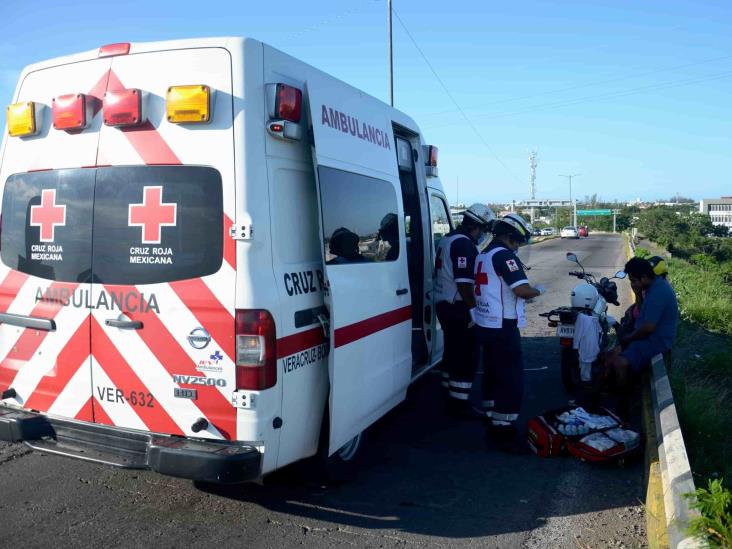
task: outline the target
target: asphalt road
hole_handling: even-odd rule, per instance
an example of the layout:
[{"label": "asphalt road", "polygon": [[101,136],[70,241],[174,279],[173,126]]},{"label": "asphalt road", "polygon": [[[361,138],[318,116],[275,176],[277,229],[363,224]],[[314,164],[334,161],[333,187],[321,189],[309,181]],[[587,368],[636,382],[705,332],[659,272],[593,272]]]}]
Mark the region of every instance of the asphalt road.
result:
[{"label": "asphalt road", "polygon": [[[428,375],[412,387],[408,400],[369,430],[368,447],[360,474],[349,484],[328,488],[312,486],[289,470],[279,474],[263,485],[246,485],[210,491],[199,490],[189,482],[144,472],[123,471],[69,459],[30,452],[23,447],[0,444],[0,532],[3,540],[31,547],[103,546],[107,547],[254,546],[259,548],[303,546],[332,547],[452,546],[552,548],[637,547],[645,544],[642,459],[622,466],[585,464],[570,457],[543,459],[533,456],[510,456],[487,449],[480,423],[451,421],[443,414],[437,375]],[[546,409],[566,404],[568,397],[560,383],[558,343],[537,313],[568,302],[575,280],[565,275],[572,266],[564,257],[566,250],[576,251],[587,269],[598,274],[614,273],[625,261],[623,242],[619,237],[594,235],[580,241],[552,240],[523,249],[519,257],[533,268],[528,274],[532,282],[545,284],[550,291],[528,307],[530,323],[524,334],[526,389],[522,421]]]}]

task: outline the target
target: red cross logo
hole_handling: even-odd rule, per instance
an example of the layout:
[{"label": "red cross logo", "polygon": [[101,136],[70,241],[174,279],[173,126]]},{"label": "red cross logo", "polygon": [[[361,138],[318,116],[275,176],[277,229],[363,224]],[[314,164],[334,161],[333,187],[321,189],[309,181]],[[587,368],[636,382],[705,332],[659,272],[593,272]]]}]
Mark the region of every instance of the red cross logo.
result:
[{"label": "red cross logo", "polygon": [[477,269],[475,275],[475,285],[474,292],[476,296],[481,296],[481,287],[488,285],[488,277],[487,272],[482,272],[483,263],[481,260],[477,265]]},{"label": "red cross logo", "polygon": [[65,226],[66,222],[66,205],[56,205],[56,189],[43,189],[41,196],[41,204],[37,205],[31,206],[30,225],[35,226],[40,228],[40,236],[39,240],[42,242],[53,242],[55,235],[55,226]]},{"label": "red cross logo", "polygon": [[177,212],[177,203],[162,203],[162,186],[143,186],[143,202],[139,204],[130,204],[128,212],[128,226],[140,226],[142,230],[142,243],[149,244],[161,244],[161,227],[166,226],[176,226]]}]

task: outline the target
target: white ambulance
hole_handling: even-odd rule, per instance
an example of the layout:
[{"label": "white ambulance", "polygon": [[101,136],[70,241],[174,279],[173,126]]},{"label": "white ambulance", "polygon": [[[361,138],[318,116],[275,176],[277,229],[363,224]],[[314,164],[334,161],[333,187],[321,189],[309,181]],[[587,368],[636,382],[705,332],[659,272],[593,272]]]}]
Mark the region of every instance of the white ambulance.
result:
[{"label": "white ambulance", "polygon": [[34,449],[129,468],[140,468],[202,481],[237,482],[252,480],[305,457],[320,455],[331,466],[352,463],[360,450],[363,431],[405,398],[408,385],[442,358],[443,336],[434,312],[432,270],[435,246],[450,224],[449,208],[437,175],[437,150],[425,143],[415,121],[378,100],[261,42],[236,37],[133,44],[122,43],[29,66],[23,71],[8,113],[0,169],[2,205],[0,250],[0,440],[25,443]]}]

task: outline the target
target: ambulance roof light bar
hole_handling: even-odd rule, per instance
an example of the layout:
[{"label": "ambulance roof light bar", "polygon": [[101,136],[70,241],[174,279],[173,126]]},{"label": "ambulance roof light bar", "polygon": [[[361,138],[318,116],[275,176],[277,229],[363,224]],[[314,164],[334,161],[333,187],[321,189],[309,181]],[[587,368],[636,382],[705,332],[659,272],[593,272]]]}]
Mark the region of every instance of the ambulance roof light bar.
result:
[{"label": "ambulance roof light bar", "polygon": [[74,130],[82,130],[86,128],[93,117],[92,110],[93,106],[91,102],[87,100],[87,96],[79,93],[58,96],[52,99],[52,120],[54,129],[67,131]]},{"label": "ambulance roof light bar", "polygon": [[12,137],[27,137],[36,135],[41,131],[42,121],[41,113],[43,105],[28,100],[28,102],[21,102],[9,105],[6,110],[8,134]]},{"label": "ambulance roof light bar", "polygon": [[125,89],[121,90],[109,91],[104,93],[103,102],[103,117],[105,125],[115,127],[123,127],[138,126],[146,122],[143,107],[144,107],[143,94],[140,89]]},{"label": "ambulance roof light bar", "polygon": [[115,43],[111,44],[104,45],[99,48],[98,57],[100,58],[121,55],[125,55],[129,54],[130,48],[130,43]]},{"label": "ambulance roof light bar", "polygon": [[431,145],[424,145],[423,148],[423,153],[425,157],[425,173],[427,177],[438,177],[438,147]]},{"label": "ambulance roof light bar", "polygon": [[298,141],[302,139],[302,128],[300,124],[302,113],[302,90],[280,82],[276,84],[268,84],[266,87],[267,103],[269,119],[267,123],[267,131],[274,137],[285,140]]}]

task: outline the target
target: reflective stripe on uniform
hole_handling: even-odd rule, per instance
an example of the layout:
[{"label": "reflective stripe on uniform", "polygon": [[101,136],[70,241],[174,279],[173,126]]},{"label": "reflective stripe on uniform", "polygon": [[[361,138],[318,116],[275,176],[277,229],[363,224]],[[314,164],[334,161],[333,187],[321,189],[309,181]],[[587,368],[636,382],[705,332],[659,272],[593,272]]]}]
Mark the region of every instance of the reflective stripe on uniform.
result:
[{"label": "reflective stripe on uniform", "polygon": [[517,420],[518,418],[518,414],[506,414],[495,412],[493,412],[493,416],[494,420],[499,420],[507,422],[512,422]]},{"label": "reflective stripe on uniform", "polygon": [[496,420],[498,419],[493,418],[491,422],[493,426],[510,426],[511,424],[510,422],[506,421]]},{"label": "reflective stripe on uniform", "polygon": [[469,399],[469,395],[467,393],[463,393],[457,392],[451,390],[450,392],[449,390],[449,396],[456,399],[461,400],[467,400]]},{"label": "reflective stripe on uniform", "polygon": [[450,387],[453,388],[464,389],[468,389],[468,390],[472,388],[472,382],[462,382],[451,380],[449,382]]}]

